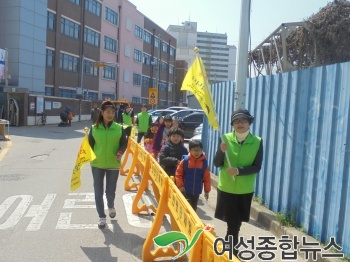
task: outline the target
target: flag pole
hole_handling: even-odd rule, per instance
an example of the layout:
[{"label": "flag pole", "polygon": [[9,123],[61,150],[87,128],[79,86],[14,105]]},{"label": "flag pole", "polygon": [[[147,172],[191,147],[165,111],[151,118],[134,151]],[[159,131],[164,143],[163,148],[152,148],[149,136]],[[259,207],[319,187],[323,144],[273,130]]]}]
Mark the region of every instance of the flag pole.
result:
[{"label": "flag pole", "polygon": [[[207,94],[209,94],[211,106],[214,110],[215,119],[218,125],[218,130],[220,137],[222,143],[224,141],[223,138],[219,123],[217,118],[217,114],[215,109],[213,100],[211,92],[209,88],[209,85],[208,80],[206,74],[204,77],[204,84]],[[200,58],[199,52],[199,48],[195,46],[194,50],[196,54],[197,59],[199,59],[199,64],[202,72],[206,72],[203,67],[202,61]],[[226,150],[225,155],[225,156],[229,166],[229,168],[232,168],[231,162],[229,160],[228,154]],[[235,178],[236,177],[232,176],[233,180],[235,180]]]}]

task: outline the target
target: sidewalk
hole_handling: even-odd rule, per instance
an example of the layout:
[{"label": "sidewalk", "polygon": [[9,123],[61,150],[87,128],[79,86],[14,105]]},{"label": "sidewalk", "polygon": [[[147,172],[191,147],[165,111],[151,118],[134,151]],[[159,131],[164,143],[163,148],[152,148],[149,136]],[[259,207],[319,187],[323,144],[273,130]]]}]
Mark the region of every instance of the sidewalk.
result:
[{"label": "sidewalk", "polygon": [[[307,238],[307,243],[319,243],[319,241],[303,232],[293,227],[281,226],[279,222],[277,222],[275,213],[258,203],[253,201],[251,208],[251,219],[254,219],[259,225],[279,239],[281,239],[281,235],[288,235],[292,240],[294,236],[297,236],[299,241],[301,242],[303,236]],[[211,178],[212,188],[208,202],[209,206],[215,209],[217,196],[217,187],[218,177],[211,172]],[[335,258],[327,258],[321,257],[321,253],[318,253],[317,262],[342,262],[346,261],[345,259]],[[312,258],[312,249],[320,248],[322,249],[324,245],[322,244],[319,246],[311,245],[313,246],[303,246],[300,244],[298,248],[302,247],[310,250],[309,254]],[[301,253],[299,250],[299,257],[304,257],[305,252]],[[324,254],[328,253],[333,254],[330,252],[321,252]],[[305,261],[313,261],[311,258]]]}]

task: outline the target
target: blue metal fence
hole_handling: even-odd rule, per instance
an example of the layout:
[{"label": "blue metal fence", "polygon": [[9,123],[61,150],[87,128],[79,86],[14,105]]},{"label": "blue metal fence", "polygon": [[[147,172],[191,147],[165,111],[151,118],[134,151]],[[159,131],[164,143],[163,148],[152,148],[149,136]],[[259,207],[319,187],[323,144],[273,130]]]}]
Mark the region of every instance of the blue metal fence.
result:
[{"label": "blue metal fence", "polygon": [[[350,122],[349,118],[350,104],[350,63],[343,63],[310,69],[248,79],[247,83],[246,106],[255,117],[255,121],[251,128],[252,133],[262,137],[264,145],[264,158],[262,170],[257,177],[256,194],[261,197],[271,210],[278,212],[296,212],[297,223],[303,227],[307,233],[323,242],[327,242],[330,236],[336,237],[337,243],[342,245],[344,253],[350,254],[350,222],[345,223],[345,218],[350,219]],[[213,96],[222,134],[232,131],[230,124],[230,116],[234,107],[234,100],[235,82],[230,82],[212,85]],[[218,146],[219,134],[211,128],[207,128],[205,122],[203,132],[204,147],[207,153],[209,160],[213,158]],[[218,170],[211,165],[211,172],[218,174]]]}]

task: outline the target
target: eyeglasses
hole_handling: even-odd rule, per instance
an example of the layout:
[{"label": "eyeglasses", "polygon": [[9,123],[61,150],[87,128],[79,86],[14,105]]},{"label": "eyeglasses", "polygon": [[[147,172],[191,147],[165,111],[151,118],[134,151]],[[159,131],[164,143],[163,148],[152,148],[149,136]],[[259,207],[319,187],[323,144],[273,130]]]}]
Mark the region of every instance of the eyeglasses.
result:
[{"label": "eyeglasses", "polygon": [[248,123],[248,120],[246,119],[237,119],[233,121],[233,124],[244,124]]}]

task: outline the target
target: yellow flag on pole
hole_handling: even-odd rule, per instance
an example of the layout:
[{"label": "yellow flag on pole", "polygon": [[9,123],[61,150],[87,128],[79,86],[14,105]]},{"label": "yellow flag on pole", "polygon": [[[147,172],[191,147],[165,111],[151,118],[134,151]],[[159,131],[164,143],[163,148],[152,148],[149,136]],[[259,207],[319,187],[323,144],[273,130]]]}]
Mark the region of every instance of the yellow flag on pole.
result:
[{"label": "yellow flag on pole", "polygon": [[70,190],[73,191],[77,189],[81,186],[81,169],[82,167],[85,163],[93,161],[96,157],[93,151],[90,146],[87,135],[84,136],[84,137],[78,153],[73,171],[71,178]]},{"label": "yellow flag on pole", "polygon": [[205,68],[200,57],[197,55],[195,60],[189,69],[182,84],[181,90],[187,90],[193,93],[196,98],[201,106],[206,115],[207,115],[209,124],[217,131],[219,125],[217,121],[214,107],[212,102],[211,93],[208,87],[207,82],[207,77],[206,73]]}]

